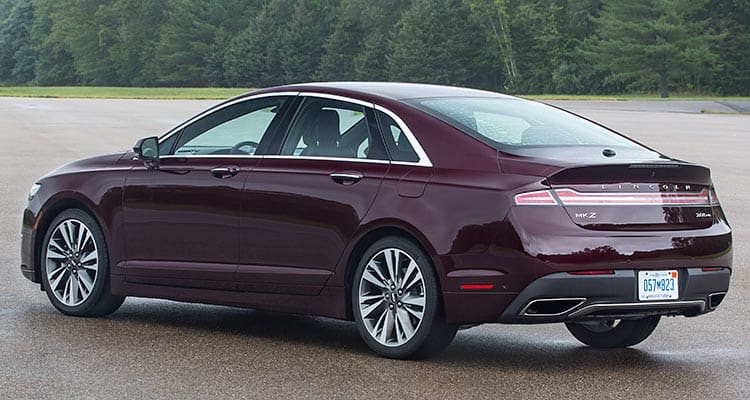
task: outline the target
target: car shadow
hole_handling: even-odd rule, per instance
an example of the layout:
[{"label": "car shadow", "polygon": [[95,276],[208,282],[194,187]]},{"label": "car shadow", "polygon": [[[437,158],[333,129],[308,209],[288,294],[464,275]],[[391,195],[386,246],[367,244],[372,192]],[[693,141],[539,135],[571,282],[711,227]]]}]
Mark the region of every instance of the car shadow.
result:
[{"label": "car shadow", "polygon": [[[399,361],[381,359],[369,350],[361,339],[354,323],[325,318],[210,305],[191,304],[159,300],[137,300],[125,302],[121,309],[105,319],[86,319],[92,323],[112,325],[129,324],[128,331],[148,335],[174,335],[215,336],[218,342],[223,335],[262,339],[281,344],[301,345],[312,348],[332,349],[359,357],[369,357],[387,363]],[[488,331],[482,328],[460,331],[451,345],[438,356],[418,362],[436,367],[461,367],[491,370],[503,369],[554,372],[575,370],[581,373],[631,370],[654,371],[677,369],[688,375],[697,373],[694,366],[674,358],[648,352],[637,348],[598,350],[581,345],[571,337],[561,340],[559,336],[543,333],[530,335],[508,326],[508,330],[494,329]],[[121,326],[110,326],[122,330]],[[49,309],[50,314],[57,312]]]},{"label": "car shadow", "polygon": [[140,302],[134,304],[125,303],[122,308],[108,318],[115,321],[126,321],[139,324],[166,326],[179,329],[183,333],[186,329],[198,331],[285,341],[319,347],[330,347],[358,353],[365,353],[369,350],[361,340],[355,325],[351,322],[305,315],[262,311],[251,309],[174,302],[161,300]]}]

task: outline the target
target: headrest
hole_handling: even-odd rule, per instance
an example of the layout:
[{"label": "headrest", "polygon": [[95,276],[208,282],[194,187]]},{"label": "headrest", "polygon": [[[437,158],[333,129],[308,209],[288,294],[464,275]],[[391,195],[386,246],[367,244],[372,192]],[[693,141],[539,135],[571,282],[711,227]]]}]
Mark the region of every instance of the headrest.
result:
[{"label": "headrest", "polygon": [[339,124],[339,116],[337,112],[333,110],[321,110],[316,117],[311,129],[303,135],[303,140],[306,146],[323,146],[335,144],[340,139]]}]

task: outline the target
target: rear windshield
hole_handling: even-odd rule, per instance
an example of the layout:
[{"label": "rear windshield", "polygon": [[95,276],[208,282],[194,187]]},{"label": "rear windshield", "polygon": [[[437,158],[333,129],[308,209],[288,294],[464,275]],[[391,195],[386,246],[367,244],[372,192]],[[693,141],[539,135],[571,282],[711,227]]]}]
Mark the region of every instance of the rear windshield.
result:
[{"label": "rear windshield", "polygon": [[595,146],[618,147],[640,147],[635,143],[619,135],[586,120],[558,109],[536,102],[512,98],[472,97],[447,97],[445,98],[426,98],[405,100],[407,103],[432,115],[499,150],[536,146]]}]

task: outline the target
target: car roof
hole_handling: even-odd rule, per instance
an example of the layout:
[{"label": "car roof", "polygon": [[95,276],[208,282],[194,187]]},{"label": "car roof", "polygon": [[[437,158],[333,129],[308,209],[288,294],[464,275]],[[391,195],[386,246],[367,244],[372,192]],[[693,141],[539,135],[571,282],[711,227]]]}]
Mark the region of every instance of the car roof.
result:
[{"label": "car roof", "polygon": [[448,97],[490,97],[513,98],[513,96],[492,92],[474,89],[449,86],[415,83],[385,82],[317,82],[315,83],[305,83],[280,86],[266,89],[262,92],[293,91],[308,91],[333,92],[340,94],[375,96],[398,101],[413,98]]}]

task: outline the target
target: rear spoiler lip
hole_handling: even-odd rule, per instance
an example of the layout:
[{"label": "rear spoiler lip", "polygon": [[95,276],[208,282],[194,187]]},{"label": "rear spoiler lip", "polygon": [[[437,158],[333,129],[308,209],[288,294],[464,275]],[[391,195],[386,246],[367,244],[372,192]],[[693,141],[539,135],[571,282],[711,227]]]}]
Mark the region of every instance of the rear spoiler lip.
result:
[{"label": "rear spoiler lip", "polygon": [[573,184],[604,184],[630,182],[675,183],[702,185],[711,185],[710,169],[700,165],[680,162],[658,163],[643,163],[637,162],[624,164],[609,164],[574,166],[562,169],[549,175],[544,183],[550,186]]}]

